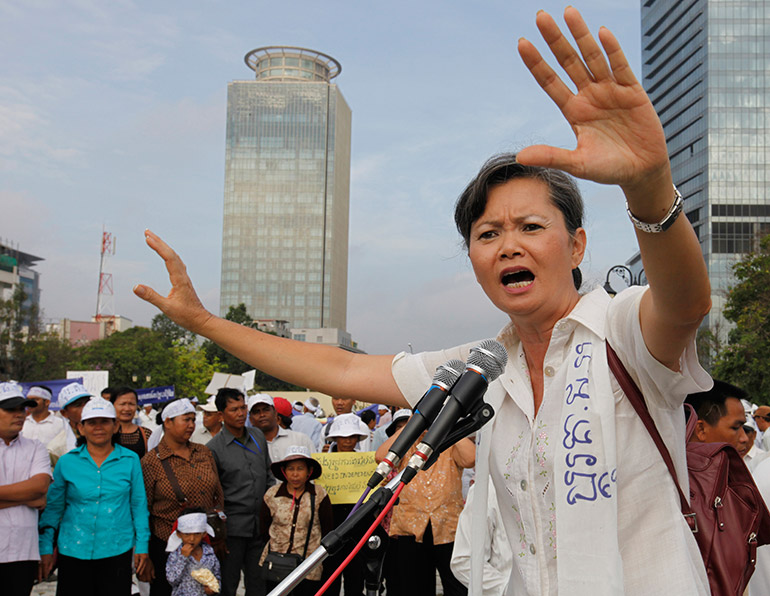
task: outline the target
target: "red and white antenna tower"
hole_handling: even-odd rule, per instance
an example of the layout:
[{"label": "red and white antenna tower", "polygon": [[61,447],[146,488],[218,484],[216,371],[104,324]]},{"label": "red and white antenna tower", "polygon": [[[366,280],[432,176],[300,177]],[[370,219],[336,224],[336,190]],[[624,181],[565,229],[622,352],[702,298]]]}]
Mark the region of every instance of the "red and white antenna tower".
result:
[{"label": "red and white antenna tower", "polygon": [[108,257],[115,254],[116,246],[116,238],[109,232],[103,229],[101,247],[101,253],[97,302],[95,320],[114,319],[114,295],[112,274],[105,271],[105,267]]}]

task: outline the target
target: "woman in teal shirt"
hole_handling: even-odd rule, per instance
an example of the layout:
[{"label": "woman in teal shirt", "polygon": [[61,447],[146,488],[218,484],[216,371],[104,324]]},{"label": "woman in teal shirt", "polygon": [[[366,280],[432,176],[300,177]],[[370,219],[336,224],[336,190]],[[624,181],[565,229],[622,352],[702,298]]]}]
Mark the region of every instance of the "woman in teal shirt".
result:
[{"label": "woman in teal shirt", "polygon": [[59,458],[54,471],[54,480],[48,491],[47,506],[40,519],[40,549],[44,578],[53,567],[54,533],[59,530],[57,545],[59,550],[57,596],[100,596],[106,594],[121,596],[131,595],[132,553],[133,549],[137,574],[141,575],[147,565],[149,530],[147,502],[139,459],[135,453],[119,445],[111,444],[115,428],[115,410],[111,403],[100,398],[92,398],[83,409],[79,431],[86,442]]}]

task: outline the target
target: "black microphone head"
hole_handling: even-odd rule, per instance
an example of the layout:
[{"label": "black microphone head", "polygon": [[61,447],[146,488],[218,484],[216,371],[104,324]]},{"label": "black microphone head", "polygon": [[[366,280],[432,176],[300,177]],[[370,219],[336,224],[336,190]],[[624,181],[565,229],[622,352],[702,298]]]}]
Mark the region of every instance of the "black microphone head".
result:
[{"label": "black microphone head", "polygon": [[445,386],[445,387],[450,388],[457,380],[465,369],[465,363],[458,359],[454,359],[446,362],[438,367],[433,378],[433,383]]},{"label": "black microphone head", "polygon": [[507,363],[508,357],[508,353],[502,344],[495,340],[487,339],[471,349],[467,363],[468,367],[472,366],[482,370],[488,382],[491,382],[501,375]]}]

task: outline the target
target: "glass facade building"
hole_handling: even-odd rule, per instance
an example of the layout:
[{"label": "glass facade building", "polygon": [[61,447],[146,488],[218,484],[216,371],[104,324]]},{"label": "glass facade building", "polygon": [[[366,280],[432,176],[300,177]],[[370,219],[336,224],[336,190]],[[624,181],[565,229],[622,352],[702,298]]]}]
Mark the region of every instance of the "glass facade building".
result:
[{"label": "glass facade building", "polygon": [[[770,0],[641,0],[643,84],[663,124],[675,183],[685,199],[684,208],[699,238],[711,280],[713,308],[705,324],[722,334],[727,329],[721,314],[726,292],[732,282],[732,266],[745,253],[755,249],[760,236],[770,231],[770,202],[767,191],[770,174],[770,37]],[[641,265],[638,253],[626,263],[638,273]]]},{"label": "glass facade building", "polygon": [[340,71],[340,64],[329,56],[310,50],[288,47],[270,47],[253,50],[244,59],[256,75],[255,80],[230,82],[228,94],[221,289],[221,313],[225,313],[230,306],[244,303],[249,313],[256,318],[286,320],[293,327],[346,329],[351,112],[338,87],[330,82]]}]

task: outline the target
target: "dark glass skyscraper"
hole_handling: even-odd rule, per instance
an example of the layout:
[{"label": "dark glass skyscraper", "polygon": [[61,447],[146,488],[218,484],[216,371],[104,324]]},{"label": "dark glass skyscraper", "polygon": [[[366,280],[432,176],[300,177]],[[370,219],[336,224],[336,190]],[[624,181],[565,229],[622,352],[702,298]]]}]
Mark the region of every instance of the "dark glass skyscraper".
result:
[{"label": "dark glass skyscraper", "polygon": [[[770,231],[770,200],[767,195],[770,173],[770,12],[770,0],[641,0],[643,84],[664,126],[675,183],[685,197],[685,213],[692,223],[700,241],[711,279],[713,308],[707,324],[724,332],[721,314],[726,290],[732,282],[732,266],[743,254],[754,249],[759,236]],[[638,253],[628,262],[638,272],[641,265]]]},{"label": "dark glass skyscraper", "polygon": [[290,327],[346,329],[351,112],[337,86],[330,81],[340,73],[340,63],[323,53],[296,47],[265,47],[248,52],[244,61],[256,74],[256,80],[230,82],[228,96],[221,289],[221,313],[225,313],[229,306],[244,303],[255,318],[287,320]]}]

